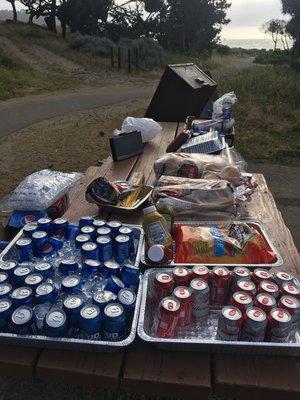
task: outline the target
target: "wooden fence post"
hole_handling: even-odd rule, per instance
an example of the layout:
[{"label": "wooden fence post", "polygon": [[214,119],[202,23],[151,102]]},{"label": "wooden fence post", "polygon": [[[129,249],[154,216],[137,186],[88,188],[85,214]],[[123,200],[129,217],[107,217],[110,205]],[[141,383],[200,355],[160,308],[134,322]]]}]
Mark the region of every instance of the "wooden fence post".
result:
[{"label": "wooden fence post", "polygon": [[128,52],[128,73],[131,73],[131,50],[129,47]]},{"label": "wooden fence post", "polygon": [[114,50],[112,46],[110,50],[111,63],[111,67],[114,68]]},{"label": "wooden fence post", "polygon": [[122,48],[120,47],[118,47],[118,69],[122,68],[121,67],[121,64],[122,60],[121,62],[122,52]]},{"label": "wooden fence post", "polygon": [[135,50],[135,63],[136,71],[139,71],[139,50],[137,47]]}]

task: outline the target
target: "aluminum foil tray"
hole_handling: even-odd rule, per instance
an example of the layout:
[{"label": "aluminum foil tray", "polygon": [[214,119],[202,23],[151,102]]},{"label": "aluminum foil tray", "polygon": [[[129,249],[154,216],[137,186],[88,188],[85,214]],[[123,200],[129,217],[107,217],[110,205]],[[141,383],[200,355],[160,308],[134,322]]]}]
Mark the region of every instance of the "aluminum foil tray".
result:
[{"label": "aluminum foil tray", "polygon": [[[149,293],[152,291],[154,278],[158,270],[154,268],[146,271],[144,275],[140,313],[138,325],[138,334],[141,339],[152,344],[156,347],[164,350],[175,351],[184,351],[222,353],[262,355],[285,355],[296,356],[300,355],[300,330],[289,337],[289,341],[285,343],[257,342],[247,342],[243,341],[231,342],[216,340],[215,337],[217,329],[218,318],[222,308],[211,307],[210,313],[207,320],[195,320],[192,324],[187,327],[178,327],[175,338],[169,339],[160,338],[155,336],[155,323],[157,319],[158,311],[158,307],[153,306],[148,300]],[[172,272],[171,268],[164,268],[163,272]]]},{"label": "aluminum foil tray", "polygon": [[[111,352],[120,350],[130,345],[135,340],[139,313],[142,290],[142,273],[140,276],[140,282],[137,294],[135,310],[129,335],[124,340],[116,342],[91,340],[71,338],[55,338],[42,335],[21,335],[10,333],[4,333],[0,332],[0,343],[48,348],[65,349],[73,349],[89,351],[106,352]],[[0,256],[0,262],[3,261],[16,258],[15,242],[23,235],[22,231],[20,231],[3,251]],[[134,229],[137,242],[135,247],[136,249],[136,254],[135,265],[138,266],[140,261],[141,249],[143,238],[143,231],[139,225],[133,225],[127,224],[125,225]]]},{"label": "aluminum foil tray", "polygon": [[[276,255],[276,261],[270,264],[235,264],[233,263],[229,264],[219,263],[215,264],[207,263],[203,262],[202,265],[211,266],[225,266],[230,269],[232,269],[237,266],[245,266],[251,270],[256,268],[261,267],[268,269],[281,266],[283,264],[283,260],[275,246],[270,239],[266,230],[262,223],[258,221],[248,218],[244,218],[236,221],[175,221],[173,225],[179,224],[195,226],[213,224],[239,223],[240,222],[249,224],[251,226],[255,227],[264,238],[270,250],[272,250]],[[145,242],[143,242],[141,253],[141,262],[145,269],[154,267],[154,265],[150,265],[145,259]],[[201,265],[196,263],[191,264],[183,263],[176,263],[173,261],[168,265],[173,266],[184,266],[190,268],[196,265]],[[174,253],[175,251],[175,243],[174,245]]]},{"label": "aluminum foil tray", "polygon": [[121,214],[131,214],[137,211],[150,197],[152,193],[153,187],[153,186],[148,185],[144,187],[144,194],[142,198],[132,207],[124,207],[108,204],[96,202],[95,201],[91,196],[87,195],[86,196],[87,201],[91,203],[96,203],[100,210],[102,210],[113,211],[114,213]]}]

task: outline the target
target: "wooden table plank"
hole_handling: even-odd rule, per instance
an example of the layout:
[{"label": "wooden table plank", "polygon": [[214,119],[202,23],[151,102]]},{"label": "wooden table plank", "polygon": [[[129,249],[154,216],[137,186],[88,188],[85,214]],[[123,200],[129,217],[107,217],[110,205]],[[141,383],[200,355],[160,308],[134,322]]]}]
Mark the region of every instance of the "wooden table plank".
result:
[{"label": "wooden table plank", "polygon": [[294,358],[282,357],[266,357],[262,356],[258,357],[229,355],[215,355],[215,393],[220,396],[225,397],[233,397],[237,399],[249,400],[253,400],[254,398],[268,400],[268,399],[277,400],[285,398],[291,400],[300,398],[300,376]]},{"label": "wooden table plank", "polygon": [[104,388],[114,390],[118,386],[119,376],[123,355],[123,350],[112,353],[106,353],[71,351],[64,350],[44,349],[40,357],[37,366],[35,376],[39,378],[54,381],[59,381],[65,383],[71,383],[77,385],[81,385]]},{"label": "wooden table plank", "polygon": [[40,350],[37,348],[26,347],[16,346],[12,346],[0,345],[0,375],[31,376],[33,372]]},{"label": "wooden table plank", "polygon": [[182,352],[177,352],[161,351],[151,346],[140,341],[136,341],[128,351],[125,358],[122,386],[125,391],[136,393],[159,396],[173,397],[185,399],[194,399],[207,398],[211,391],[211,379],[210,354],[201,354]]}]

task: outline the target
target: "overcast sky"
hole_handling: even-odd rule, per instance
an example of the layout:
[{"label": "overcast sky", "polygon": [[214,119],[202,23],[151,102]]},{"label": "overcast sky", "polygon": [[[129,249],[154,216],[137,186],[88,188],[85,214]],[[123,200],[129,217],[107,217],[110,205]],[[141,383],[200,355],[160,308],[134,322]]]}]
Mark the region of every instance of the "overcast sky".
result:
[{"label": "overcast sky", "polygon": [[[225,27],[222,32],[222,38],[229,39],[252,39],[263,38],[266,36],[258,29],[263,23],[272,18],[282,18],[281,9],[281,0],[231,0],[232,5],[228,13],[228,17],[231,19],[231,23]],[[10,9],[10,4],[5,0],[0,0],[0,9]],[[21,6],[17,7],[21,9]]]}]

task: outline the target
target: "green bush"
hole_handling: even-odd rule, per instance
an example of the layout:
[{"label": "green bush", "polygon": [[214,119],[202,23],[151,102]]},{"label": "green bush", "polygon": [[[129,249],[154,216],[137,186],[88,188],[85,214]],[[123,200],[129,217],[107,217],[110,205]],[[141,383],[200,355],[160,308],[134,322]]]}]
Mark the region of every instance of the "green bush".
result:
[{"label": "green bush", "polygon": [[147,38],[141,38],[133,41],[132,46],[133,51],[138,51],[140,66],[145,69],[149,70],[166,65],[166,56],[164,50],[155,40]]},{"label": "green bush", "polygon": [[289,51],[275,50],[277,51],[269,50],[262,50],[255,58],[255,63],[262,64],[282,65],[291,63],[291,54]]},{"label": "green bush", "polygon": [[3,51],[0,48],[0,67],[5,67],[3,68],[11,69],[15,67],[16,65],[13,61],[13,60],[9,58],[9,57],[5,55]]},{"label": "green bush", "polygon": [[231,48],[229,46],[220,44],[216,44],[215,46],[215,50],[218,51],[216,52],[222,55],[227,55],[231,54]]},{"label": "green bush", "polygon": [[107,56],[110,54],[111,48],[115,48],[115,44],[109,39],[105,37],[101,37],[84,35],[76,34],[71,37],[69,44],[70,48],[83,52],[91,54],[95,56]]}]

